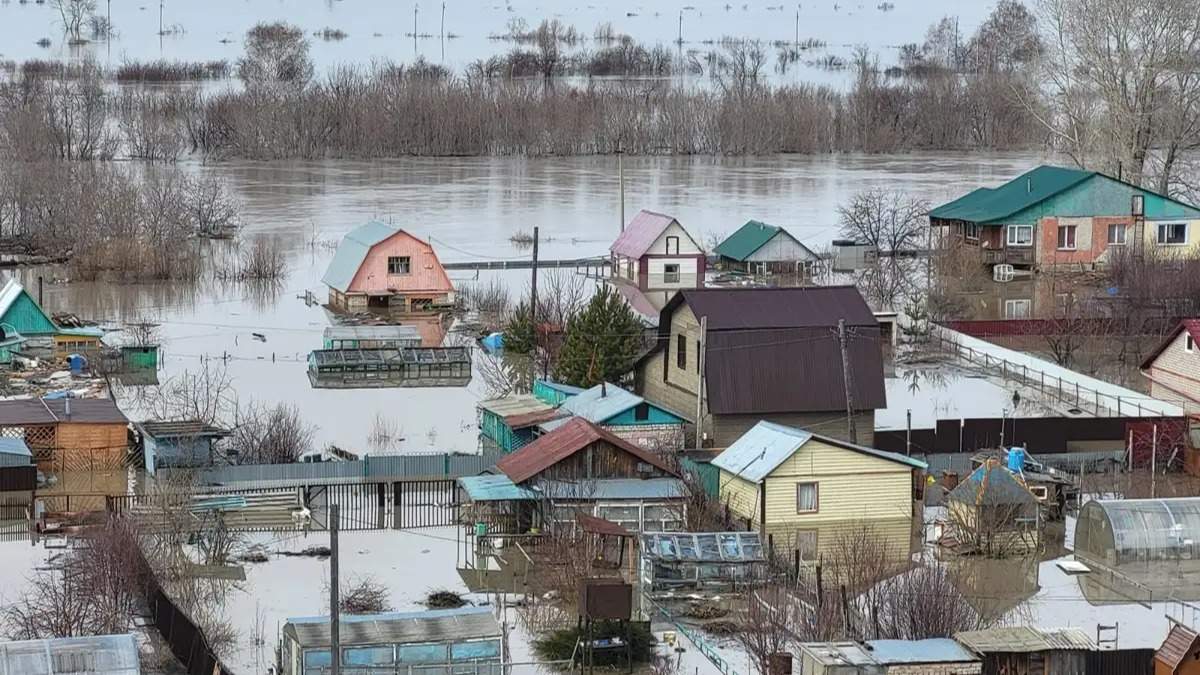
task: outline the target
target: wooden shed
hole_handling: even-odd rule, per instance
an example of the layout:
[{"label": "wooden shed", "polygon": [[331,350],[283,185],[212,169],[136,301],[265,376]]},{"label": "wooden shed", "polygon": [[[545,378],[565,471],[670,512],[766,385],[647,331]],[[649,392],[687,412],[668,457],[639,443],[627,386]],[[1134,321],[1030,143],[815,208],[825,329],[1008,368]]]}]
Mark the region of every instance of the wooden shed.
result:
[{"label": "wooden shed", "polygon": [[100,471],[123,467],[129,452],[128,420],[112,399],[65,399],[0,400],[0,436],[23,439],[31,451],[40,470],[52,472],[75,471]]},{"label": "wooden shed", "polygon": [[961,632],[953,636],[957,641],[980,656],[983,661],[983,675],[1086,675],[1088,654],[1096,650],[1096,645],[1086,633],[1076,628],[1044,630],[1026,626],[1016,626]]},{"label": "wooden shed", "polygon": [[1200,675],[1200,635],[1188,626],[1176,623],[1172,627],[1162,645],[1155,654],[1153,661],[1155,675]]}]

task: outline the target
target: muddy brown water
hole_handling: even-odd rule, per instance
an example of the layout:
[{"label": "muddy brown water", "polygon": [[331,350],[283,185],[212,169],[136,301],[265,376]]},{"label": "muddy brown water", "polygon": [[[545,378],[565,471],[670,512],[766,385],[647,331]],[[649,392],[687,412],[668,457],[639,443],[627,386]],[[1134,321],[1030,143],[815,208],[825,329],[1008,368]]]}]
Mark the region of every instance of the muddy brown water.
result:
[{"label": "muddy brown water", "polygon": [[[323,302],[326,292],[320,281],[338,240],[350,229],[373,217],[387,220],[431,239],[443,261],[527,259],[528,253],[508,241],[514,232],[541,227],[543,259],[602,255],[620,230],[615,159],[601,158],[532,159],[426,159],[385,162],[213,163],[189,168],[226,177],[243,205],[244,236],[277,236],[287,247],[288,275],[278,286],[269,288],[221,283],[180,284],[109,282],[52,283],[61,270],[26,268],[17,272],[32,291],[39,273],[46,278],[46,308],[113,323],[143,316],[162,323],[164,361],[160,380],[205,368],[226,368],[239,401],[292,401],[318,430],[316,440],[363,450],[377,414],[402,428],[401,451],[443,450],[474,451],[478,445],[474,403],[487,392],[479,378],[465,389],[313,390],[308,383],[305,360],[308,352],[321,345],[321,332],[330,321],[324,309],[299,299],[308,290]],[[809,245],[821,249],[836,235],[836,206],[857,191],[875,187],[895,188],[940,203],[981,184],[996,184],[1043,160],[1034,154],[952,154],[789,156],[738,158],[630,158],[626,160],[626,218],[642,207],[673,213],[701,241],[726,235],[751,217],[786,227]],[[528,271],[481,272],[482,280],[496,276],[520,293],[527,283]],[[450,275],[461,285],[475,278],[473,272],[453,271]]]}]

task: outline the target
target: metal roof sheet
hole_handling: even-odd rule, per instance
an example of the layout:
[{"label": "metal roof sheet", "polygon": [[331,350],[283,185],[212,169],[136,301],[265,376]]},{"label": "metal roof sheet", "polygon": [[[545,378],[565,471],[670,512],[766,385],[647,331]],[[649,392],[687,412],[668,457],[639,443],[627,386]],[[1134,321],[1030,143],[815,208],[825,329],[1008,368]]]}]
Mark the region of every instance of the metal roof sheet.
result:
[{"label": "metal roof sheet", "polygon": [[331,262],[322,279],[323,283],[340,291],[346,291],[362,263],[372,247],[399,232],[399,228],[377,221],[370,221],[348,232],[340,243]]},{"label": "metal roof sheet", "polygon": [[561,404],[560,409],[569,413],[599,424],[644,402],[643,398],[611,383],[602,385],[596,385],[569,398]]},{"label": "metal roof sheet", "polygon": [[222,438],[230,435],[231,431],[197,420],[161,421],[156,420],[137,423],[137,427],[147,435],[159,439],[209,437]]},{"label": "metal roof sheet", "polygon": [[[339,641],[343,646],[424,642],[448,642],[501,636],[502,630],[489,607],[465,607],[456,609],[430,610],[419,612],[360,615],[341,615]],[[328,616],[289,618],[283,630],[303,648],[322,647],[330,645],[330,622]]]},{"label": "metal roof sheet", "polygon": [[542,495],[552,499],[617,500],[665,500],[680,499],[687,496],[687,488],[679,478],[667,477],[665,478],[605,478],[580,481],[568,481],[550,480],[539,482],[537,486]]},{"label": "metal roof sheet", "polygon": [[630,258],[640,258],[669,227],[677,220],[671,216],[643,209],[634,216],[611,246],[610,252]]},{"label": "metal roof sheet", "polygon": [[514,394],[477,403],[477,407],[505,419],[511,416],[518,416],[533,413],[538,413],[555,410],[554,406],[550,405],[530,394]]},{"label": "metal roof sheet", "polygon": [[660,457],[614,435],[579,417],[572,417],[566,424],[536,439],[515,452],[502,458],[497,464],[497,468],[516,483],[522,483],[595,442],[601,441],[637,457],[640,461],[648,463],[672,475],[678,475],[676,470],[669,467]]},{"label": "metal roof sheet", "polygon": [[603,518],[595,517],[579,511],[575,515],[575,521],[581,528],[585,532],[604,535],[624,537],[633,537],[632,533],[624,527],[619,524]]},{"label": "metal roof sheet", "polygon": [[1015,627],[1002,627],[973,631],[966,631],[955,634],[954,639],[979,654],[998,653],[1027,653],[1054,650],[1095,650],[1095,645],[1086,633],[1076,628],[1042,630],[1027,626]]},{"label": "metal roof sheet", "polygon": [[1037,504],[1037,499],[1015,475],[1002,465],[996,464],[989,466],[985,464],[975,470],[947,495],[947,499],[970,504]]},{"label": "metal roof sheet", "polygon": [[[82,398],[80,399],[33,399],[0,401],[0,426],[17,426],[29,424],[81,423],[98,423],[127,424],[128,420],[111,398]],[[66,414],[69,400],[70,414]]]},{"label": "metal roof sheet", "polygon": [[977,658],[956,641],[948,638],[934,638],[918,640],[872,640],[865,642],[872,657],[880,664],[885,665],[978,662]]},{"label": "metal roof sheet", "polygon": [[983,223],[1001,220],[1096,176],[1096,172],[1044,165],[1035,168],[995,188],[979,188],[957,199],[933,209],[929,214],[931,218]]},{"label": "metal roof sheet", "polygon": [[803,244],[783,228],[754,220],[750,220],[719,244],[715,249],[715,253],[723,257],[739,261],[744,261],[777,236],[783,236],[793,240],[797,245],[806,250],[815,258],[816,256]]},{"label": "metal roof sheet", "polygon": [[415,340],[419,343],[421,339],[421,334],[417,327],[410,325],[393,325],[347,325],[329,326],[324,329],[323,336],[324,340]]},{"label": "metal roof sheet", "polygon": [[468,498],[474,502],[536,500],[540,498],[539,494],[531,490],[515,485],[506,475],[482,475],[461,477],[456,480],[466,493]]},{"label": "metal roof sheet", "polygon": [[751,482],[760,483],[806,443],[814,438],[821,442],[863,454],[923,470],[928,467],[925,462],[907,456],[854,444],[767,421],[760,421],[712,460],[710,464]]},{"label": "metal roof sheet", "polygon": [[853,642],[820,642],[818,643],[801,643],[800,649],[811,658],[824,666],[873,666],[878,665],[864,645]]},{"label": "metal roof sheet", "polygon": [[0,675],[61,675],[87,673],[91,675],[137,675],[141,674],[137,644],[132,634],[102,636],[59,638],[40,640],[14,641],[0,643]]},{"label": "metal roof sheet", "polygon": [[31,457],[31,452],[23,438],[0,437],[0,453],[7,454]]},{"label": "metal roof sheet", "polygon": [[1161,646],[1157,651],[1154,658],[1166,665],[1174,672],[1189,654],[1200,636],[1189,627],[1179,623],[1174,623]]}]

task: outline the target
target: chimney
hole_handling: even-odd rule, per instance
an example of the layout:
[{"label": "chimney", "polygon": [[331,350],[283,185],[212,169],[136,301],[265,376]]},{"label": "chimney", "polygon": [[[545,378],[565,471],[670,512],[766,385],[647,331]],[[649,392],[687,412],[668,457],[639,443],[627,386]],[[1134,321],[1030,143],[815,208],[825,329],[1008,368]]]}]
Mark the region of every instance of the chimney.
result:
[{"label": "chimney", "polygon": [[64,398],[65,410],[65,416],[69,419],[71,416],[71,404],[70,402],[71,400],[69,396]]},{"label": "chimney", "polygon": [[606,382],[602,380],[601,387],[601,394],[600,394],[602,398],[606,397],[607,393],[606,386]]}]

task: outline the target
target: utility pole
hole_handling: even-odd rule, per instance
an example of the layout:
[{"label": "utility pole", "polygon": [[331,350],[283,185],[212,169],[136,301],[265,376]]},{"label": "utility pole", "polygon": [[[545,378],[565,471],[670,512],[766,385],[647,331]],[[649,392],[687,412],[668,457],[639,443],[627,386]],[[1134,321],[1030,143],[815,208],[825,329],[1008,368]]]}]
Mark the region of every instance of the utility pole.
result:
[{"label": "utility pole", "polygon": [[837,328],[841,357],[845,391],[847,422],[847,432],[851,443],[857,443],[857,436],[853,410],[852,378],[848,354],[844,319],[839,319]]},{"label": "utility pole", "polygon": [[906,455],[911,457],[911,409],[906,409]]},{"label": "utility pole", "polygon": [[682,33],[683,15],[683,10],[680,10],[679,19],[679,27],[678,38],[677,42],[681,47],[683,43]]},{"label": "utility pole", "polygon": [[623,151],[620,139],[618,139],[616,152],[618,163],[619,199],[620,219],[620,231],[623,232],[625,228],[625,197],[624,192]]},{"label": "utility pole", "polygon": [[338,529],[339,525],[339,506],[335,504],[329,504],[330,560],[330,599],[331,675],[340,675],[340,642],[339,577]]},{"label": "utility pole", "polygon": [[795,20],[795,36],[794,45],[797,49],[799,46],[799,32],[800,12],[799,7],[796,11]]},{"label": "utility pole", "polygon": [[1153,424],[1152,448],[1151,465],[1151,493],[1150,495],[1152,499],[1156,497],[1156,467],[1157,447],[1158,433],[1157,424]]},{"label": "utility pole", "polygon": [[538,267],[539,227],[534,225],[533,232],[531,278],[530,321],[532,333],[533,359],[531,365],[531,371],[532,375],[530,384],[532,388],[532,380],[536,378],[537,374],[538,342],[538,330],[537,317],[538,295],[537,279]]},{"label": "utility pole", "polygon": [[443,1],[441,8],[441,13],[440,36],[443,41],[445,38],[445,32],[444,28],[445,18],[446,3]]},{"label": "utility pole", "polygon": [[695,441],[696,449],[702,449],[703,439],[703,404],[705,385],[704,367],[705,363],[707,316],[700,316],[700,330],[697,353],[697,366],[698,370],[696,410],[696,426]]}]

